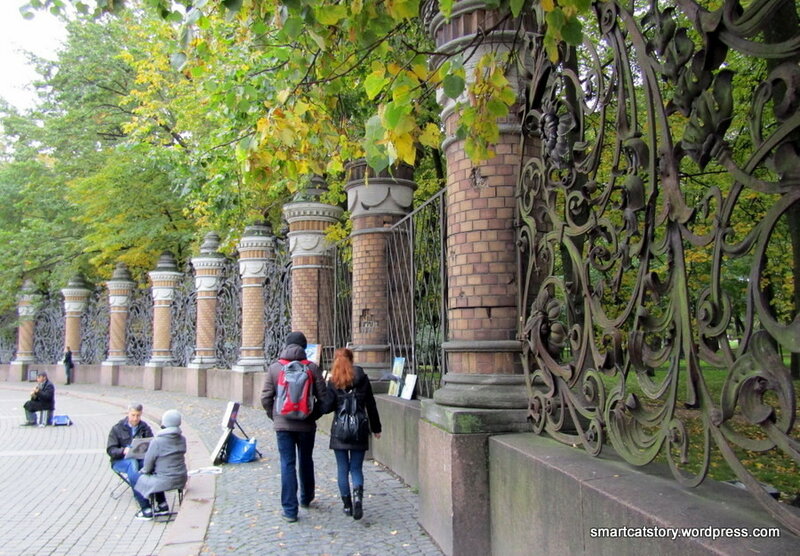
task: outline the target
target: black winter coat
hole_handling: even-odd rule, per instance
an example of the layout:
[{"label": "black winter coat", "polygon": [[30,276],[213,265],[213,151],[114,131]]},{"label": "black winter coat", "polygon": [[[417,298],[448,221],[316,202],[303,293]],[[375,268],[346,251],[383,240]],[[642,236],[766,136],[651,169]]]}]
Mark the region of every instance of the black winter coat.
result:
[{"label": "black winter coat", "polygon": [[[366,408],[369,425],[371,433],[378,434],[382,432],[381,424],[370,380],[360,366],[355,366],[354,387],[359,406]],[[330,449],[365,450],[369,449],[369,442],[348,444],[333,437],[333,427],[336,419],[335,417],[343,402],[345,391],[334,387],[330,382],[327,383],[329,399],[335,399],[334,416],[332,423],[331,430]]]},{"label": "black winter coat", "polygon": [[[107,453],[112,461],[124,458],[124,449],[130,446],[133,439],[130,428],[127,424],[127,416],[114,425],[109,434],[107,444]],[[153,438],[153,433],[150,426],[145,421],[140,421],[135,438]]]},{"label": "black winter coat", "polygon": [[28,411],[33,412],[45,410],[55,410],[55,388],[52,382],[48,378],[45,381],[37,385],[38,389],[36,393],[31,395],[31,399],[24,404],[24,408]]}]

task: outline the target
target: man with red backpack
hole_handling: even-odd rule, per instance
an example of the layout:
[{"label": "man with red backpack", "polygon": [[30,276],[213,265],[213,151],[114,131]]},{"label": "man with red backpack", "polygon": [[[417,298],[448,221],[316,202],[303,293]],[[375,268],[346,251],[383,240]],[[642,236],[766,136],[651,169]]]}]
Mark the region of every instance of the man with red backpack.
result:
[{"label": "man with red backpack", "polygon": [[271,364],[267,371],[261,397],[262,405],[273,422],[281,464],[281,503],[283,511],[282,518],[288,522],[297,522],[298,508],[298,485],[300,490],[299,505],[308,508],[315,495],[315,485],[313,455],[316,430],[316,421],[322,414],[330,411],[331,407],[325,382],[321,371],[316,364],[306,359],[307,340],[302,332],[292,332],[287,337],[285,347],[279,355],[279,359]]}]

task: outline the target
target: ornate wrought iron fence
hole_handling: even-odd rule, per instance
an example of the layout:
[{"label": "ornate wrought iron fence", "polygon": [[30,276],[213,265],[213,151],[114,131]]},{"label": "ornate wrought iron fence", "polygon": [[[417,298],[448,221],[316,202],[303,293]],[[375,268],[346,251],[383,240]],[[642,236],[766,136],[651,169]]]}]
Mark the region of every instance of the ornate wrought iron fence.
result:
[{"label": "ornate wrought iron fence", "polygon": [[352,339],[352,249],[349,237],[332,245],[328,253],[334,267],[333,272],[332,295],[327,297],[332,299],[332,311],[319,317],[329,319],[327,330],[333,330],[333,345],[326,345],[322,346],[321,364],[323,368],[330,369],[333,361],[333,355],[336,348],[346,346]]},{"label": "ornate wrought iron fence", "polygon": [[714,12],[697,2],[625,2],[610,0],[593,2],[595,20],[586,20],[584,44],[562,51],[558,63],[550,63],[540,40],[542,28],[531,34],[528,68],[531,72],[523,123],[526,153],[519,188],[523,360],[530,392],[530,414],[535,430],[598,454],[607,441],[630,463],[641,466],[663,456],[680,482],[694,487],[708,474],[712,446],[766,509],[793,532],[800,535],[800,517],[767,494],[754,476],[751,462],[739,456],[742,450],[779,454],[796,475],[800,461],[795,392],[786,353],[800,351],[797,284],[800,267],[800,88],[798,10],[792,0],[722,1]]},{"label": "ornate wrought iron fence", "polygon": [[446,337],[446,316],[445,309],[446,291],[443,225],[444,221],[444,188],[392,227],[387,243],[387,264],[389,312],[388,325],[390,352],[391,358],[404,357],[406,361],[406,372],[417,374],[418,393],[424,397],[432,397],[434,391],[439,388],[445,370],[445,358],[441,347]]},{"label": "ornate wrought iron fence", "polygon": [[105,360],[108,354],[110,312],[107,291],[101,288],[94,291],[89,297],[86,309],[81,317],[81,342],[80,349],[81,361],[86,364],[98,364]]},{"label": "ornate wrought iron fence", "polygon": [[8,363],[13,360],[16,354],[17,334],[17,316],[16,312],[10,312],[0,317],[0,364]]},{"label": "ornate wrought iron fence", "polygon": [[35,316],[34,341],[34,357],[36,362],[44,364],[56,364],[63,359],[65,331],[65,316],[63,298],[60,293],[51,292],[42,298]]},{"label": "ornate wrought iron fence", "polygon": [[185,368],[193,358],[196,345],[197,298],[195,286],[195,274],[193,265],[189,261],[184,268],[184,274],[177,286],[171,308],[172,313],[171,340],[170,347],[173,358],[173,365]]},{"label": "ornate wrought iron fence", "polygon": [[228,257],[221,273],[219,289],[217,293],[217,303],[215,319],[215,346],[217,363],[217,367],[230,369],[239,359],[242,332],[241,327],[241,278],[239,272],[238,260]]},{"label": "ornate wrought iron fence", "polygon": [[153,329],[153,308],[152,289],[148,288],[136,288],[132,293],[126,325],[126,356],[130,365],[144,365],[149,361],[152,355]]},{"label": "ornate wrought iron fence", "polygon": [[271,361],[277,358],[284,345],[286,337],[291,331],[291,259],[286,241],[278,239],[275,242],[275,250],[274,257],[266,262],[266,274],[264,290],[264,313],[265,317],[264,348],[265,360]]}]

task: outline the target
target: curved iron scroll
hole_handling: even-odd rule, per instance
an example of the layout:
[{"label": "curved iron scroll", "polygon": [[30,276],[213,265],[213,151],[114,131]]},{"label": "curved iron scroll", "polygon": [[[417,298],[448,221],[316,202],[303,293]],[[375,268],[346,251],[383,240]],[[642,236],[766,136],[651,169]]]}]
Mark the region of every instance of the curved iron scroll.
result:
[{"label": "curved iron scroll", "polygon": [[238,260],[230,258],[226,260],[221,273],[219,291],[218,289],[215,322],[215,350],[218,367],[230,369],[239,359],[241,340],[241,279],[238,264]]},{"label": "curved iron scroll", "polygon": [[80,350],[82,364],[98,364],[106,360],[108,354],[110,313],[107,292],[102,289],[98,289],[89,297],[86,309],[81,316],[81,341]]},{"label": "curved iron scroll", "polygon": [[153,301],[150,287],[142,289],[137,288],[132,292],[126,324],[126,356],[130,365],[143,366],[149,361],[152,355],[153,329]]},{"label": "curved iron scroll", "polygon": [[17,314],[13,311],[0,317],[0,364],[4,364],[8,363],[14,359],[16,354],[17,332]]},{"label": "curved iron scroll", "polygon": [[263,292],[264,296],[264,315],[265,319],[264,340],[264,356],[268,363],[276,359],[284,345],[286,337],[291,331],[291,259],[286,241],[278,239],[275,243],[275,250],[274,257],[266,261],[266,274]]},{"label": "curved iron scroll", "polygon": [[174,365],[180,367],[187,367],[194,355],[196,344],[197,297],[196,293],[194,268],[191,263],[187,263],[184,273],[176,288],[171,308],[171,340],[170,344]]},{"label": "curved iron scroll", "polygon": [[696,486],[707,476],[712,448],[718,450],[734,474],[781,523],[800,535],[800,518],[765,492],[740,454],[744,451],[781,453],[796,470],[800,462],[795,393],[788,365],[791,352],[800,353],[800,322],[795,291],[800,271],[800,37],[794,0],[755,0],[746,7],[734,0],[725,0],[711,13],[692,0],[638,2],[594,1],[594,19],[584,22],[585,44],[563,52],[559,63],[551,64],[537,38],[530,39],[526,69],[531,74],[523,120],[526,154],[519,185],[520,304],[524,362],[534,429],[598,455],[606,440],[630,463],[641,466],[663,456],[679,482]]},{"label": "curved iron scroll", "polygon": [[65,318],[63,298],[60,293],[53,293],[43,299],[36,312],[34,328],[34,357],[36,362],[44,364],[57,364],[63,359],[65,331]]}]

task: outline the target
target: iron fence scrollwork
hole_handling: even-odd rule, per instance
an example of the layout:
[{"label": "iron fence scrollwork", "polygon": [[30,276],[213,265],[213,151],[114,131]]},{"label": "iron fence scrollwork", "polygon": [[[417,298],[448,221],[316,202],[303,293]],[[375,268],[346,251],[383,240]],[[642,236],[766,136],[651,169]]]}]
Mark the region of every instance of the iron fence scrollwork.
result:
[{"label": "iron fence scrollwork", "polygon": [[16,354],[17,334],[17,316],[16,312],[10,312],[0,317],[0,364],[4,364],[8,363],[14,359]]},{"label": "iron fence scrollwork", "polygon": [[65,332],[65,315],[63,299],[60,293],[49,293],[42,298],[37,308],[34,327],[34,358],[37,363],[48,364],[56,364],[63,360]]},{"label": "iron fence scrollwork", "polygon": [[219,288],[217,294],[217,302],[215,320],[215,352],[218,367],[230,369],[239,359],[242,332],[241,327],[241,280],[237,259],[227,258],[221,272]]},{"label": "iron fence scrollwork", "polygon": [[194,268],[191,263],[187,263],[182,276],[177,285],[171,307],[171,338],[170,347],[173,359],[173,365],[186,368],[195,354],[196,340],[197,298],[195,283],[195,275]]},{"label": "iron fence scrollwork", "polygon": [[263,292],[264,296],[264,356],[267,362],[275,360],[284,346],[285,339],[291,331],[291,258],[288,248],[288,241],[276,239],[275,244],[274,256],[266,261],[266,274]]},{"label": "iron fence scrollwork", "polygon": [[80,347],[81,363],[86,364],[98,364],[107,359],[108,353],[110,310],[107,292],[100,288],[92,292],[88,299],[86,308],[81,316],[81,342]]},{"label": "iron fence scrollwork", "polygon": [[639,466],[664,457],[677,480],[690,487],[701,483],[709,472],[712,448],[768,511],[795,534],[800,534],[800,517],[764,491],[741,451],[779,454],[796,473],[800,462],[795,393],[787,354],[800,352],[797,289],[800,265],[800,139],[800,32],[795,1],[759,0],[747,4],[725,0],[712,12],[695,2],[593,2],[594,21],[585,20],[585,40],[581,46],[564,50],[557,64],[549,61],[540,40],[542,28],[532,35],[528,52],[530,76],[523,125],[527,157],[522,167],[519,191],[520,304],[523,352],[534,429],[598,455],[606,441],[628,462]]},{"label": "iron fence scrollwork", "polygon": [[125,351],[129,365],[144,366],[150,359],[152,355],[153,333],[153,306],[152,289],[148,288],[135,288],[131,295],[126,324],[126,342]]}]

